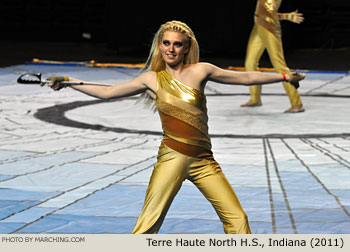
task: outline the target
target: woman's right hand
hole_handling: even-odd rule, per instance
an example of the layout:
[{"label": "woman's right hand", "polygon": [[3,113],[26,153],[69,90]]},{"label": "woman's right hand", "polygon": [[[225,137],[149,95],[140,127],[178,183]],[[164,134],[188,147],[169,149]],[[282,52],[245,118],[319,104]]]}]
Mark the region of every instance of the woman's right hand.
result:
[{"label": "woman's right hand", "polygon": [[52,76],[46,79],[50,81],[47,85],[53,89],[53,90],[57,91],[63,88],[67,87],[67,85],[60,83],[64,81],[68,81],[70,80],[69,76]]}]

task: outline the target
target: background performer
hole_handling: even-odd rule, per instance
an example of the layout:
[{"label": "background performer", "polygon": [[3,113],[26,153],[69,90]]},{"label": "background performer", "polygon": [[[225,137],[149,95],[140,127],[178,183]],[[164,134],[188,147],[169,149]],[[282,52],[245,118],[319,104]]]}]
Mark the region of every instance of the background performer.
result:
[{"label": "background performer", "polygon": [[[277,13],[282,0],[258,0],[255,13],[255,24],[251,33],[248,44],[245,62],[245,67],[246,71],[258,71],[259,61],[265,49],[267,50],[271,62],[273,66],[278,73],[284,72],[290,75],[290,70],[287,66],[285,61],[281,36],[281,29],[279,20],[287,20],[299,24],[304,20],[303,15],[297,11],[289,13]],[[284,112],[290,113],[303,112],[305,111],[298,92],[294,86],[287,82],[283,82],[284,88],[289,98],[292,107]],[[243,107],[253,107],[262,105],[261,98],[261,86],[250,86],[250,99],[247,103],[240,105]]]}]

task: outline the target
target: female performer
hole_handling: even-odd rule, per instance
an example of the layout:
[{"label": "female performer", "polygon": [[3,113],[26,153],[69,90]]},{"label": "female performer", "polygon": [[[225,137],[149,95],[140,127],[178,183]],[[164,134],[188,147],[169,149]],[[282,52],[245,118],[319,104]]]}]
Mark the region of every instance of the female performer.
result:
[{"label": "female performer", "polygon": [[[248,42],[245,64],[246,71],[258,71],[259,60],[266,48],[273,66],[279,73],[284,72],[290,75],[290,71],[286,64],[284,56],[281,35],[280,20],[287,20],[299,24],[304,20],[303,15],[297,11],[289,13],[277,13],[282,0],[257,0],[257,4],[255,14],[255,23]],[[284,112],[291,113],[304,112],[305,110],[302,104],[299,94],[295,87],[284,81],[283,84],[285,90],[289,98],[292,107]],[[253,107],[262,105],[261,98],[261,86],[250,86],[250,99],[247,103],[240,105],[243,107]]]},{"label": "female performer", "polygon": [[[147,65],[149,66],[147,70],[132,80],[127,82],[110,86],[84,85],[75,85],[71,87],[92,96],[104,99],[129,96],[144,93],[148,94],[150,99],[154,100],[161,119],[163,131],[163,139],[159,148],[158,157],[147,190],[143,208],[132,233],[158,233],[170,205],[185,179],[192,181],[212,204],[223,224],[225,233],[250,233],[250,229],[246,215],[234,191],[224,175],[220,167],[213,157],[210,138],[208,132],[208,121],[204,88],[208,80],[226,84],[257,85],[286,81],[296,83],[306,76],[301,74],[271,74],[255,72],[236,72],[222,69],[207,63],[199,63],[199,48],[195,36],[190,28],[184,23],[177,21],[173,21],[163,24],[155,35]],[[63,87],[62,80],[81,81],[67,76],[62,77],[51,77],[52,82],[48,85],[57,90]]]}]

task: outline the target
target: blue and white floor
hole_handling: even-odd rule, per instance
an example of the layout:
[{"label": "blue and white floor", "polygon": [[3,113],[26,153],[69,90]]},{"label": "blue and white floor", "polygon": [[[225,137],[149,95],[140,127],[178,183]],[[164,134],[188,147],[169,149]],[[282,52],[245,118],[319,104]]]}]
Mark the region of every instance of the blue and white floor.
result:
[{"label": "blue and white floor", "polygon": [[[100,101],[67,88],[57,93],[46,87],[20,85],[16,84],[17,77],[24,72],[42,72],[45,77],[64,74],[90,81],[97,81],[109,84],[122,82],[133,77],[136,71],[131,69],[109,68],[105,69],[68,66],[21,65],[0,69],[0,233],[130,233],[141,210],[148,181],[152,171],[161,137],[161,129],[158,115],[147,110],[134,98],[111,101]],[[214,155],[236,192],[248,216],[253,233],[290,233],[319,234],[323,233],[350,234],[350,77],[345,73],[309,72],[299,89],[306,112],[298,114],[286,114],[282,112],[290,107],[281,84],[268,85],[263,88],[263,106],[256,108],[242,108],[238,106],[249,99],[247,87],[209,83],[207,88],[210,132],[212,137]],[[218,234],[223,233],[222,225],[211,205],[191,183],[186,180],[171,207],[159,233],[202,233]]]}]

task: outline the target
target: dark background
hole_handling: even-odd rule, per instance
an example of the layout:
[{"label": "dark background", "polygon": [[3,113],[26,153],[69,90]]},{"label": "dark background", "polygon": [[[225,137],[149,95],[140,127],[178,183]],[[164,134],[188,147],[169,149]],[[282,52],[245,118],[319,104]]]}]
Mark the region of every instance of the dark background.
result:
[{"label": "dark background", "polygon": [[[34,58],[53,60],[77,61],[94,60],[98,62],[128,62],[135,63],[143,62],[147,56],[152,38],[160,25],[170,20],[179,20],[188,24],[193,30],[199,42],[201,51],[201,60],[207,60],[222,66],[243,66],[246,47],[250,32],[253,26],[253,17],[257,0],[236,0],[224,2],[200,2],[196,3],[187,1],[160,3],[155,2],[96,0],[1,0],[0,5],[0,66],[21,64]],[[305,17],[305,23],[298,25],[288,22],[282,22],[283,41],[287,63],[291,68],[333,70],[349,70],[350,42],[350,0],[284,0],[278,12],[289,12],[298,9]],[[267,54],[262,57],[261,66],[270,66]],[[91,39],[83,38],[82,33],[90,33]]]}]

